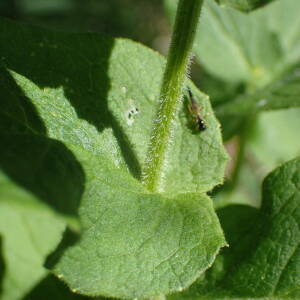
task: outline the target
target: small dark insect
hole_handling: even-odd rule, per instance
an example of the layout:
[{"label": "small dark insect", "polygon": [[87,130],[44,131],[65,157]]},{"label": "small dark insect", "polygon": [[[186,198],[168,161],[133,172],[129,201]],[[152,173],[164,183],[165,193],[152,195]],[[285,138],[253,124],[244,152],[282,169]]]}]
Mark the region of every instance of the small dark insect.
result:
[{"label": "small dark insect", "polygon": [[195,123],[195,130],[199,131],[203,131],[207,128],[205,123],[203,119],[201,118],[200,113],[201,110],[199,106],[192,93],[190,88],[188,88],[189,98],[189,100],[188,109],[193,119],[193,123]]}]

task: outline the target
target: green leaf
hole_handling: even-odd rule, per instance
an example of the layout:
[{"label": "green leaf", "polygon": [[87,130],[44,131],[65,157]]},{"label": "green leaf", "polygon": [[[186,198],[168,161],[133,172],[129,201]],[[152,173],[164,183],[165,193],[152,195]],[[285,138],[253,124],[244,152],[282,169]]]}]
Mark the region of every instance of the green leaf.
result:
[{"label": "green leaf", "polygon": [[[8,41],[0,45],[2,63],[10,73],[18,87],[24,92],[24,97],[30,99],[44,125],[49,136],[68,144],[77,145],[94,153],[104,154],[111,159],[118,168],[127,168],[135,177],[139,179],[141,166],[145,159],[147,145],[158,101],[160,84],[164,65],[164,61],[162,57],[150,50],[132,42],[120,39],[115,40],[90,34],[80,34],[76,35],[50,32],[35,28],[22,27],[7,21],[2,21],[0,36],[5,37]],[[176,121],[176,139],[169,157],[168,171],[165,180],[168,193],[193,192],[204,192],[222,182],[227,156],[223,148],[218,124],[213,114],[207,97],[194,89],[196,97],[201,104],[203,114],[208,130],[202,134],[196,134],[189,128],[186,107],[181,110]],[[15,110],[10,102],[3,110],[9,109],[13,112],[4,111],[5,114],[14,114],[13,118],[17,118]],[[11,94],[11,98],[16,97],[8,87],[6,93]],[[16,45],[22,45],[23,51],[18,51]],[[50,57],[50,66],[46,57]],[[21,116],[21,108],[17,108]],[[15,105],[21,106],[16,100]],[[49,101],[52,107],[49,111]],[[17,34],[21,29],[22,35]],[[10,42],[13,36],[14,43]]]},{"label": "green leaf", "polygon": [[75,291],[89,295],[100,295],[131,298],[157,295],[186,288],[205,270],[212,264],[220,248],[226,244],[210,199],[203,193],[222,182],[225,164],[227,157],[223,147],[218,123],[213,115],[208,98],[189,83],[201,107],[208,129],[199,135],[190,129],[187,109],[183,106],[176,119],[176,140],[170,153],[166,179],[167,189],[165,194],[148,194],[139,181],[141,166],[144,162],[152,124],[157,106],[164,61],[157,53],[128,40],[104,38],[95,34],[66,34],[14,23],[6,20],[0,20],[0,37],[7,42],[0,44],[0,90],[3,103],[0,108],[0,132],[3,143],[8,145],[7,149],[1,149],[0,154],[3,171],[10,179],[28,190],[56,214],[71,218],[73,228],[76,208],[80,201],[79,215],[82,227],[82,234],[78,243],[61,252],[62,244],[56,257],[54,271],[60,277]]},{"label": "green leaf", "polygon": [[296,68],[281,79],[259,89],[255,92],[238,96],[235,99],[217,107],[216,112],[223,125],[231,120],[235,121],[232,134],[228,126],[225,138],[232,135],[236,130],[244,121],[247,116],[252,114],[253,115],[263,111],[277,110],[295,107],[300,107],[300,75],[299,68]]},{"label": "green leaf", "polygon": [[192,298],[205,299],[210,296],[214,299],[259,298],[277,299],[285,298],[298,299],[300,295],[300,278],[299,274],[300,264],[300,184],[300,159],[298,158],[283,165],[267,176],[263,184],[263,202],[260,210],[247,206],[231,205],[219,210],[218,214],[230,247],[225,249],[212,268],[205,273],[205,277],[183,294],[179,294],[174,298]]},{"label": "green leaf", "polygon": [[[224,240],[210,200],[206,196],[197,194],[182,194],[171,198],[157,194],[148,194],[137,182],[135,187],[133,182],[129,183],[126,173],[119,171],[112,171],[112,167],[101,162],[84,152],[85,160],[85,171],[87,175],[86,192],[80,211],[83,233],[77,245],[65,251],[59,263],[55,265],[54,270],[58,277],[66,281],[73,291],[90,295],[100,295],[126,298],[145,297],[167,293],[185,288],[193,282],[207,267],[211,265],[220,247],[224,245]],[[106,178],[110,179],[108,183]]]},{"label": "green leaf", "polygon": [[270,3],[275,0],[216,0],[216,2],[223,6],[223,5],[226,6],[232,7],[245,12],[248,12],[263,6]]},{"label": "green leaf", "polygon": [[4,275],[2,283],[2,289],[1,300],[9,300],[20,299],[25,294],[49,272],[43,267],[44,259],[56,246],[60,239],[65,226],[65,222],[54,214],[48,207],[42,204],[30,193],[19,187],[15,184],[6,176],[0,173],[0,233],[3,238],[2,243],[2,250],[4,261]]},{"label": "green leaf", "polygon": [[[209,91],[213,95],[223,94],[226,99],[222,99],[222,103],[212,99],[217,105],[216,113],[222,124],[224,137],[226,139],[239,132],[247,117],[265,110],[272,110],[300,106],[299,74],[300,50],[300,21],[299,17],[300,9],[300,2],[293,0],[284,1],[275,1],[269,5],[248,15],[232,9],[218,6],[214,1],[206,1],[198,30],[194,51],[198,60],[210,77],[215,78],[214,93],[210,91],[213,80],[202,80],[201,88],[205,91]],[[172,14],[175,9],[176,1],[164,0]],[[232,86],[236,86],[234,93],[224,93]]]},{"label": "green leaf", "polygon": [[[1,298],[10,300],[19,299],[26,294],[49,273],[43,266],[46,256],[55,249],[61,238],[62,233],[67,222],[74,228],[79,227],[76,225],[77,209],[82,196],[84,176],[82,169],[72,153],[60,142],[33,133],[44,132],[45,129],[33,106],[24,96],[20,90],[6,73],[1,72],[1,83],[5,82],[0,88],[4,107],[1,109],[0,134],[1,145],[6,145],[0,148],[0,166],[2,171],[0,187],[0,232],[4,239],[5,272],[3,282],[3,293]],[[14,104],[19,102],[19,106]]]},{"label": "green leaf", "polygon": [[[269,172],[277,166],[283,163],[284,161],[292,159],[300,155],[300,141],[299,137],[300,117],[300,108],[294,109],[274,111],[267,112],[260,114],[254,133],[250,140],[248,142],[248,151],[251,151],[251,155],[255,158],[259,165],[263,165],[264,173]],[[275,141],[276,147],[273,146]]]},{"label": "green leaf", "polygon": [[195,49],[197,57],[203,66],[212,74],[216,77],[229,82],[245,82],[251,91],[269,84],[278,79],[291,68],[299,63],[300,59],[300,54],[299,50],[300,46],[299,37],[300,19],[299,21],[300,2],[293,0],[286,0],[284,1],[276,1],[262,9],[246,15],[228,8],[221,8],[212,1],[207,1],[206,5],[203,9],[203,15],[200,22]]},{"label": "green leaf", "polygon": [[[224,128],[224,138],[227,139],[237,132],[242,126],[247,116],[266,110],[273,110],[300,106],[300,78],[299,71],[300,51],[299,34],[300,22],[298,17],[300,12],[300,3],[293,0],[277,1],[263,9],[246,16],[230,9],[221,8],[210,2],[204,10],[202,23],[198,32],[198,45],[195,49],[199,60],[211,74],[227,82],[244,84],[245,92],[231,99],[223,105],[218,106],[216,112]],[[222,48],[222,55],[218,55],[218,50]]]}]

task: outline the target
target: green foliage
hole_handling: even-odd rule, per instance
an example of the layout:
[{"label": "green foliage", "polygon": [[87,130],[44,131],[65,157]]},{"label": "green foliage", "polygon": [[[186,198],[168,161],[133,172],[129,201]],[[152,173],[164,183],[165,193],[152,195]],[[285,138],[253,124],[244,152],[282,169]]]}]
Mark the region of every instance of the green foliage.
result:
[{"label": "green foliage", "polygon": [[[223,128],[224,138],[228,139],[239,132],[248,116],[251,118],[259,112],[263,111],[294,107],[299,107],[300,81],[299,65],[300,61],[300,44],[299,40],[300,28],[300,1],[286,0],[272,3],[264,8],[247,15],[225,7],[221,7],[212,1],[206,1],[201,19],[194,50],[198,60],[210,75],[214,90],[220,90],[222,101],[213,100],[216,105],[216,113],[221,121]],[[175,8],[174,1],[166,0],[167,6],[173,15]],[[231,92],[224,96],[224,85],[233,87]],[[202,86],[206,90],[206,82]]]},{"label": "green foliage", "polygon": [[[201,64],[201,87],[212,96],[214,109],[223,124],[223,135],[226,139],[238,134],[228,147],[234,154],[232,179],[222,186],[227,155],[222,144],[220,128],[207,96],[186,78],[186,69],[199,12],[202,0],[181,1],[182,23],[177,25],[167,69],[165,59],[151,50],[130,40],[109,38],[95,33],[64,33],[0,19],[0,68],[0,300],[66,299],[77,300],[95,297],[178,299],[300,299],[300,293],[300,223],[300,157],[281,165],[264,179],[260,202],[260,183],[266,173],[288,159],[299,155],[299,110],[279,111],[300,106],[300,42],[300,6],[297,0],[260,1],[226,0],[206,0],[194,49],[197,59]],[[164,184],[162,189],[151,189],[141,181],[147,160],[163,162],[163,171],[153,167]],[[199,107],[197,117],[204,120],[207,130],[200,132],[195,131],[195,113],[189,111],[188,95],[181,95],[183,85],[190,88]],[[156,145],[170,145],[167,151],[149,151],[153,135],[153,128],[157,128]],[[65,11],[80,2],[61,2],[48,4]],[[165,0],[170,12],[174,14],[176,1]],[[157,114],[162,99],[166,100],[166,108],[161,116]],[[264,7],[245,15],[237,10],[248,12],[269,3]],[[162,82],[165,67],[169,80]]]},{"label": "green foliage", "polygon": [[275,0],[217,0],[215,1],[221,5],[228,6],[229,6],[245,12],[249,12],[253,10],[263,6],[270,3]]},{"label": "green foliage", "polygon": [[[112,296],[122,298],[136,298],[164,294],[185,288],[191,284],[200,274],[204,269],[211,265],[220,246],[224,244],[224,240],[210,200],[206,197],[195,194],[186,194],[171,198],[148,194],[135,188],[130,189],[120,186],[120,182],[126,185],[126,177],[113,176],[108,184],[99,176],[88,182],[89,197],[81,207],[81,218],[83,229],[83,233],[78,244],[66,251],[54,270],[58,277],[66,281],[74,292],[84,293],[91,296],[96,295]],[[92,168],[94,163],[90,158]],[[105,175],[108,170],[104,169]]]},{"label": "green foliage", "polygon": [[[257,116],[260,112],[278,110],[300,106],[299,73],[299,17],[300,6],[296,0],[275,1],[265,8],[246,15],[228,8],[220,7],[213,2],[207,1],[203,11],[194,50],[199,61],[205,69],[200,85],[212,94],[216,112],[222,122],[224,137],[227,139],[235,135],[239,136],[238,143],[239,151],[232,182],[215,193],[216,205],[222,207],[217,211],[229,245],[217,258],[213,266],[189,289],[183,293],[170,296],[170,298],[209,299],[280,299],[284,298],[299,299],[299,244],[300,240],[299,223],[299,177],[300,167],[299,159],[287,163],[266,178],[263,188],[263,197],[261,210],[245,205],[228,205],[233,202],[260,205],[259,193],[256,186],[260,176],[279,162],[298,155],[297,140],[299,124],[299,111],[281,113],[283,120],[265,116]],[[174,13],[174,2],[166,0],[167,8]],[[257,121],[267,117],[268,123],[261,128],[262,123]]]},{"label": "green foliage", "polygon": [[285,75],[280,79],[264,87],[260,88],[254,92],[241,95],[238,96],[231,101],[217,107],[216,111],[223,124],[230,123],[231,121],[231,126],[226,126],[225,138],[230,137],[237,133],[247,118],[256,115],[260,112],[284,109],[296,107],[300,107],[300,77],[299,68],[295,67],[288,75]]},{"label": "green foliage", "polygon": [[219,78],[231,82],[244,82],[252,89],[261,87],[271,83],[275,80],[277,80],[299,62],[300,57],[299,50],[300,45],[298,37],[299,35],[299,17],[300,2],[293,0],[287,0],[283,1],[276,1],[262,9],[246,15],[232,9],[218,6],[212,1],[207,1],[206,5],[203,9],[203,13],[197,36],[198,38],[195,47],[195,51],[201,63],[210,73]]},{"label": "green foliage", "polygon": [[[35,196],[14,184],[6,175],[0,174],[0,231],[3,238],[2,247],[3,258],[4,260],[2,265],[4,271],[2,285],[2,292],[1,299],[6,300],[19,299],[31,290],[47,273],[46,269],[42,267],[46,256],[55,248],[61,237],[62,232],[64,229],[64,222],[47,207],[38,201]],[[5,143],[6,147],[10,145]],[[1,138],[1,143],[4,142]]]},{"label": "green foliage", "polygon": [[[299,78],[300,44],[298,40],[300,24],[299,20],[300,2],[293,0],[276,1],[263,9],[252,13],[246,16],[228,8],[221,8],[209,1],[203,14],[202,23],[198,32],[198,46],[194,48],[201,63],[212,75],[226,82],[232,82],[243,86],[243,93],[239,92],[235,97],[228,98],[223,105],[219,105],[216,112],[224,127],[224,137],[227,139],[238,132],[247,116],[255,115],[259,111],[279,109],[300,106],[299,93]],[[233,125],[225,126],[232,120]],[[221,49],[222,55],[217,54]],[[235,110],[240,112],[236,115]]]},{"label": "green foliage", "polygon": [[[74,289],[85,294],[128,297],[155,295],[185,288],[210,266],[219,250],[225,243],[221,229],[210,199],[202,193],[221,183],[227,156],[224,151],[218,124],[213,114],[207,97],[198,91],[190,84],[205,113],[208,130],[200,135],[189,130],[186,107],[183,107],[176,118],[175,142],[168,158],[167,189],[165,195],[149,194],[139,182],[141,165],[145,159],[147,144],[156,109],[164,61],[158,54],[128,40],[103,38],[95,34],[69,34],[54,32],[1,20],[0,36],[8,42],[0,44],[1,62],[1,93],[3,101],[1,108],[1,140],[8,148],[1,148],[1,167],[10,179],[28,190],[49,207],[57,217],[61,216],[76,230],[76,208],[79,207],[82,232],[79,242],[64,253],[59,252],[55,259],[54,271]],[[72,257],[78,257],[78,264],[74,264]],[[43,244],[53,247],[48,240]],[[28,273],[28,281],[33,281]]]},{"label": "green foliage", "polygon": [[299,228],[300,214],[300,159],[295,159],[283,165],[267,176],[263,184],[263,202],[260,210],[247,206],[231,205],[217,211],[229,245],[217,259],[213,267],[206,273],[204,277],[195,284],[186,292],[170,297],[174,299],[203,299],[260,298],[277,299],[281,298],[298,299],[300,295],[300,278],[299,274],[300,264],[300,232]]},{"label": "green foliage", "polygon": [[[298,129],[300,125],[300,109],[279,110],[267,112],[260,115],[256,123],[256,127],[254,131],[254,137],[249,142],[249,147],[256,158],[259,164],[263,165],[266,172],[270,172],[272,170],[278,165],[284,162],[300,155],[300,142]],[[273,141],[281,141],[276,143],[276,147],[274,147]]]}]

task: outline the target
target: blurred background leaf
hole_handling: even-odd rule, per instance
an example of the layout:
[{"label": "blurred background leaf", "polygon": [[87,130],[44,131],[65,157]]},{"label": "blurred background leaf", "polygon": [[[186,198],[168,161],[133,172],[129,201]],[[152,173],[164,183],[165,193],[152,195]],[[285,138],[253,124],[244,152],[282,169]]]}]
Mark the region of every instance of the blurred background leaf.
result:
[{"label": "blurred background leaf", "polygon": [[229,6],[235,8],[244,12],[249,12],[253,10],[268,4],[275,0],[216,0],[217,3],[224,6]]},{"label": "blurred background leaf", "polygon": [[110,0],[110,1],[96,0],[1,0],[0,7],[0,15],[9,17],[18,20],[29,23],[37,24],[61,30],[74,31],[91,31],[104,33],[116,37],[125,37],[139,41],[153,48],[166,51],[168,43],[168,38],[170,30],[164,13],[162,0]]},{"label": "blurred background leaf", "polygon": [[299,207],[300,195],[299,191],[300,159],[298,158],[284,164],[269,174],[264,180],[262,187],[263,202],[260,210],[246,205],[229,205],[217,211],[230,248],[224,248],[211,268],[194,284],[187,290],[182,293],[172,295],[167,299],[171,300],[230,299],[299,299],[299,283],[300,279],[299,272],[300,253],[299,248],[300,235],[299,224]]},{"label": "blurred background leaf", "polygon": [[[299,62],[300,32],[299,4],[299,0],[279,0],[274,2],[275,6],[285,3],[285,9],[275,9],[271,14],[266,12],[273,9],[272,4],[247,15],[241,13],[232,9],[219,7],[211,0],[210,5],[214,7],[215,17],[224,12],[234,19],[253,19],[254,27],[252,34],[262,35],[260,39],[251,41],[252,50],[255,55],[254,62],[258,57],[266,68],[250,68],[246,73],[239,65],[236,69],[233,65],[226,67],[226,61],[236,61],[235,55],[228,59],[227,42],[210,41],[218,38],[207,30],[209,14],[205,9],[202,14],[203,18],[199,34],[206,34],[210,39],[205,47],[199,42],[195,51],[198,59],[194,62],[191,72],[191,77],[198,86],[211,97],[215,109],[219,110],[225,102],[230,102],[247,91],[261,87],[264,91],[264,86],[279,77],[281,71],[288,69]],[[52,0],[0,0],[0,15],[24,22],[35,24],[66,31],[92,31],[114,36],[122,36],[136,40],[166,55],[170,36],[170,24],[164,9],[164,2],[160,0]],[[233,189],[230,183],[211,193],[215,196],[217,206],[223,206],[229,203],[241,203],[259,207],[261,200],[261,192],[260,185],[262,180],[269,171],[284,162],[295,157],[300,154],[300,141],[299,137],[300,119],[300,109],[294,109],[263,112],[251,120],[250,125],[246,129],[246,142],[243,153],[243,163],[240,165]],[[223,119],[223,131],[228,140],[226,144],[232,160],[228,170],[228,178],[232,178],[238,157],[242,127],[239,119],[229,116]],[[238,37],[238,45],[244,45],[247,35],[243,32],[246,27],[234,26],[227,26],[223,16],[221,20],[225,26],[226,30],[222,35],[229,37],[235,31]],[[270,26],[266,40],[263,35],[265,31],[261,24],[266,21]],[[175,7],[176,0],[165,0]],[[211,55],[216,62],[210,60],[204,55]],[[255,17],[255,13],[264,17],[267,13],[267,18]],[[256,23],[255,18],[259,18],[260,22]],[[211,26],[211,31],[216,26]],[[267,56],[267,61],[262,60]],[[260,98],[257,103],[262,103]]]},{"label": "blurred background leaf", "polygon": [[[260,189],[259,185],[268,172],[280,164],[300,154],[299,133],[297,132],[300,125],[300,109],[281,110],[285,108],[300,107],[300,75],[299,70],[300,56],[299,52],[300,20],[300,2],[296,0],[275,1],[269,5],[248,14],[244,14],[229,7],[233,4],[251,4],[251,1],[243,1],[219,0],[220,6],[213,1],[206,1],[204,5],[194,50],[197,61],[193,68],[193,77],[197,85],[211,97],[215,112],[222,124],[223,136],[232,159],[228,169],[228,180],[226,185],[214,191],[217,205],[223,206],[229,203],[237,203],[250,204],[256,207],[260,205]],[[165,0],[166,10],[171,20],[175,18],[176,0]]]},{"label": "blurred background leaf", "polygon": [[[139,41],[166,55],[170,36],[171,28],[168,15],[174,15],[176,0],[113,0],[109,1],[91,0],[2,0],[0,4],[0,15],[24,22],[31,23],[66,31],[93,31],[115,36],[122,36]],[[300,151],[299,139],[297,131],[300,125],[300,109],[294,109],[260,113],[258,117],[253,119],[251,128],[248,128],[247,141],[245,148],[245,159],[240,169],[234,193],[230,193],[230,202],[249,203],[258,206],[260,190],[259,184],[265,175],[279,164],[298,155]],[[278,60],[276,64],[282,64],[284,54],[284,65],[293,65],[299,58],[297,36],[300,27],[297,8],[299,4],[297,0],[288,0],[284,3],[285,9],[277,9],[283,0],[275,2],[247,15],[229,8],[223,8],[226,1],[222,0],[220,8],[212,1],[207,0],[210,11],[216,12],[215,21],[223,14],[221,20],[227,31],[223,36],[232,36],[234,32],[238,35],[238,30],[245,27],[228,27],[228,20],[232,18],[247,25],[258,23],[253,27],[244,30],[260,33],[258,37],[265,34],[269,36],[265,42],[263,38],[252,42],[254,49],[266,49],[257,53],[256,58],[262,57],[259,53],[270,56],[265,65],[272,59]],[[264,68],[268,72],[259,73],[255,72],[247,73],[246,80],[241,80],[242,76],[226,76],[231,72],[237,73],[242,69],[231,67],[226,69],[223,63],[218,60],[217,68],[207,59],[205,55],[217,53],[214,58],[225,59],[229,56],[227,49],[221,41],[211,41],[209,51],[203,54],[206,48],[199,42],[195,50],[199,59],[194,62],[191,72],[191,76],[195,83],[211,97],[213,105],[218,112],[225,102],[230,102],[238,96],[244,94],[250,82],[261,85],[268,80],[272,68]],[[240,121],[244,118],[234,118],[229,115],[222,117],[223,125],[223,132],[226,137],[235,136],[237,128],[242,128]],[[228,177],[232,176],[233,169],[236,161],[239,147],[239,138],[233,138],[226,143],[232,159],[228,172]],[[209,24],[210,14],[206,7],[203,12],[199,34],[204,34]],[[267,22],[272,30],[266,33],[261,24]],[[199,41],[205,40],[208,35],[206,31],[206,37],[202,37]],[[279,47],[275,47],[272,43],[264,44],[271,41]],[[284,47],[278,46],[278,40]],[[244,45],[244,37],[240,42]],[[218,74],[214,74],[217,70],[221,70]],[[261,19],[260,15],[268,17]],[[271,45],[272,51],[267,50]],[[164,11],[166,3],[168,9]],[[215,39],[211,34],[210,39]],[[222,69],[227,71],[222,74]]]}]

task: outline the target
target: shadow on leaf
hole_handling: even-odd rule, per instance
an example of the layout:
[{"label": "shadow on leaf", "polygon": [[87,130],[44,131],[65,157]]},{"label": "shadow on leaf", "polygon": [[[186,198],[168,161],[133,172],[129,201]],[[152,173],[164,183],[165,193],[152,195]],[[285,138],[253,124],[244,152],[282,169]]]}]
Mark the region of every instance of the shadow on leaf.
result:
[{"label": "shadow on leaf", "polygon": [[69,288],[61,281],[56,278],[52,275],[50,275],[50,274],[46,277],[31,290],[23,299],[24,300],[54,300],[52,299],[59,300],[81,300],[90,299],[90,297],[87,297],[76,294],[71,292]]},{"label": "shadow on leaf", "polygon": [[45,125],[39,116],[37,110],[28,97],[26,97],[24,93],[15,82],[14,78],[11,75],[8,71],[0,65],[0,93],[1,97],[0,120],[0,134],[37,134],[46,135],[46,130]]},{"label": "shadow on leaf", "polygon": [[62,143],[45,137],[32,135],[1,135],[0,136],[1,144],[6,146],[0,148],[0,168],[15,182],[24,187],[61,214],[76,216],[79,204],[84,188],[85,177],[82,169],[72,152],[65,147]]},{"label": "shadow on leaf", "polygon": [[[107,100],[110,87],[110,79],[108,73],[110,57],[114,44],[114,39],[106,37],[102,37],[95,34],[74,34],[49,31],[43,29],[15,24],[7,21],[7,31],[13,30],[15,32],[21,30],[22,34],[17,36],[13,43],[7,43],[1,44],[0,49],[3,65],[8,69],[14,71],[30,80],[41,88],[63,88],[65,96],[75,110],[78,117],[85,120],[92,125],[100,132],[107,128],[112,128],[114,134],[117,140],[123,157],[132,175],[138,178],[140,177],[140,167],[138,161],[126,135],[121,128],[119,123],[109,109]],[[14,45],[22,45],[23,49],[22,52]]]},{"label": "shadow on leaf", "polygon": [[60,243],[53,253],[50,254],[47,259],[45,264],[45,268],[52,269],[52,267],[56,265],[60,258],[66,250],[67,248],[71,247],[77,243],[79,241],[80,237],[78,234],[71,230],[67,227],[63,235],[62,239]]},{"label": "shadow on leaf", "polygon": [[73,154],[65,145],[58,141],[45,137],[46,129],[35,108],[24,94],[22,90],[18,87],[9,73],[5,69],[0,67],[0,94],[3,95],[0,113],[0,143],[6,147],[0,147],[0,169],[15,182],[28,190],[40,199],[62,214],[76,216],[79,204],[84,188],[85,176],[81,166],[78,162]]}]

